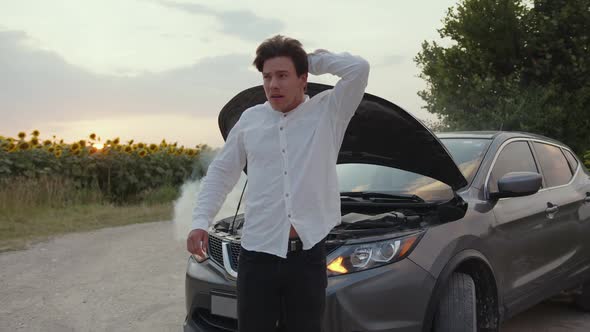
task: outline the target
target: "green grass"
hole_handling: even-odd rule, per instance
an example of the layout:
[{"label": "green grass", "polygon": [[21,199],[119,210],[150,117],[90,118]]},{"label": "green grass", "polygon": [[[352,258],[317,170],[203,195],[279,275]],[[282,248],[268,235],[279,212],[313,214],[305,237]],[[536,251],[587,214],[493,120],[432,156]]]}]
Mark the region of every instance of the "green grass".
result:
[{"label": "green grass", "polygon": [[0,252],[4,251],[24,249],[30,244],[45,240],[53,236],[73,232],[80,232],[93,230],[101,228],[156,221],[171,220],[173,212],[173,200],[178,196],[178,190],[168,186],[142,193],[137,200],[141,203],[118,206],[106,202],[100,191],[91,189],[85,190],[77,190],[69,180],[51,177],[33,180],[25,179],[14,179],[3,182],[0,188]]},{"label": "green grass", "polygon": [[15,214],[0,213],[0,251],[24,249],[30,244],[45,240],[52,236],[73,232],[80,232],[93,230],[101,228],[156,221],[171,220],[173,211],[172,203],[163,203],[165,204],[124,206],[102,205],[98,204],[73,206],[66,208],[35,208]]}]

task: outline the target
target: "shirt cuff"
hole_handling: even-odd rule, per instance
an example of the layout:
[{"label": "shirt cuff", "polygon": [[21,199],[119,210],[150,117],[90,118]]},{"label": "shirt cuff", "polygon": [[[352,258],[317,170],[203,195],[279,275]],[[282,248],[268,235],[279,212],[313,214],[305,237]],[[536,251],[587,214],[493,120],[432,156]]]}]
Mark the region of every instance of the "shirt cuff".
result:
[{"label": "shirt cuff", "polygon": [[195,218],[197,219],[193,219],[191,226],[191,231],[197,229],[201,229],[207,231],[209,227],[209,223],[206,219],[200,218]]},{"label": "shirt cuff", "polygon": [[312,75],[316,75],[319,71],[317,67],[320,60],[322,56],[328,54],[333,54],[327,50],[319,49],[307,55],[308,63],[308,70]]}]

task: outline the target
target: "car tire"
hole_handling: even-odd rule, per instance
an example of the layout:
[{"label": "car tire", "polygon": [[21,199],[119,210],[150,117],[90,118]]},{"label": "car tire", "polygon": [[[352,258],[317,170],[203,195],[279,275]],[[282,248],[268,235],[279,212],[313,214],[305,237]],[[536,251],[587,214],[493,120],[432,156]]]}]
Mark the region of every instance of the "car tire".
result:
[{"label": "car tire", "polygon": [[590,281],[585,283],[584,283],[581,288],[581,292],[580,293],[575,295],[574,299],[576,306],[580,309],[584,311],[590,312]]},{"label": "car tire", "polygon": [[477,331],[476,304],[476,299],[475,284],[473,280],[469,275],[461,273],[453,273],[446,287],[443,291],[434,319],[433,332],[472,332]]}]

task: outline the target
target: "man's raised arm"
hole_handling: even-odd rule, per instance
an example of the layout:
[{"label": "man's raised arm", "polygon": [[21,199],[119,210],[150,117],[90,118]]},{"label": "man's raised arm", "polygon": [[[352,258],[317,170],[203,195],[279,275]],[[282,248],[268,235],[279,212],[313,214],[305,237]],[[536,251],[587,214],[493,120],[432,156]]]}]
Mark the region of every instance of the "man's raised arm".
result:
[{"label": "man's raised arm", "polygon": [[354,56],[348,53],[334,53],[324,50],[318,50],[308,55],[309,72],[314,75],[319,75],[329,73],[337,76],[341,78],[334,87],[329,96],[330,110],[336,114],[332,114],[336,120],[344,121],[347,125],[361,101],[366,87],[368,83],[368,79],[370,67],[368,62],[364,59],[358,56]]}]

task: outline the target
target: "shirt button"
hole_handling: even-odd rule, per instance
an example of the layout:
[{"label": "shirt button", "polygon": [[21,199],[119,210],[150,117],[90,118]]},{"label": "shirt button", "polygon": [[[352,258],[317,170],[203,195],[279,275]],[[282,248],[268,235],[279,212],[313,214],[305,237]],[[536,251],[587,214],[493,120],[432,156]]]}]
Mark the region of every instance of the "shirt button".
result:
[{"label": "shirt button", "polygon": [[280,127],[281,132],[283,129],[283,127]]},{"label": "shirt button", "polygon": [[285,149],[282,149],[282,152],[285,153]]},{"label": "shirt button", "polygon": [[282,115],[285,117],[288,115],[286,114]]},{"label": "shirt button", "polygon": [[291,218],[291,214],[288,214],[288,218]]},{"label": "shirt button", "polygon": [[284,174],[287,175],[287,171],[284,171]]},{"label": "shirt button", "polygon": [[286,193],[285,196],[288,197],[289,197],[289,193]]}]

